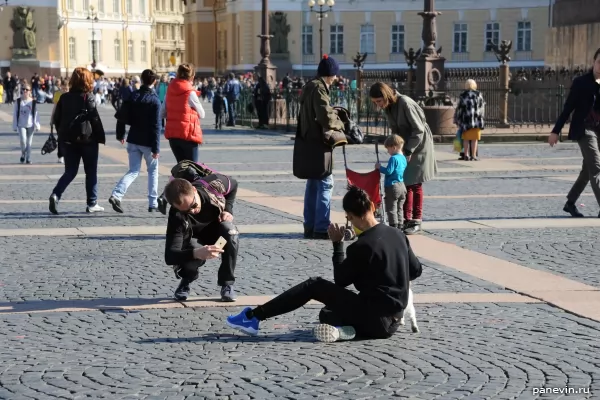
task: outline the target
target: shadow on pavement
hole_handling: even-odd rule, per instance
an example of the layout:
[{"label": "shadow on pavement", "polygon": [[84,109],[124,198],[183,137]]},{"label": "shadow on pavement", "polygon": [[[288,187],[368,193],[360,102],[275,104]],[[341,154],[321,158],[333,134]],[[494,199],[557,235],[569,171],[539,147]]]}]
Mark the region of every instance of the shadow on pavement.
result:
[{"label": "shadow on pavement", "polygon": [[[269,342],[273,341],[278,342],[317,342],[312,335],[311,330],[292,330],[284,333],[276,334],[251,336],[242,334],[219,334],[209,333],[201,336],[185,338],[161,338],[147,339],[136,341],[136,343],[141,344],[179,343],[214,342],[222,343],[241,342]],[[224,323],[224,328],[228,328]]]}]

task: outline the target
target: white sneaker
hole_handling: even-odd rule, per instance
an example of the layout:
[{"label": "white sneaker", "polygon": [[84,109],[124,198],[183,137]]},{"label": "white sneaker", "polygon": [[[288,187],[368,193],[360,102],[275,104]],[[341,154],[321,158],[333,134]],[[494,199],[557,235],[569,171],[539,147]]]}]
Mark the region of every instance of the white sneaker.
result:
[{"label": "white sneaker", "polygon": [[86,209],[86,212],[89,213],[101,212],[105,209],[97,204],[91,207],[88,206]]},{"label": "white sneaker", "polygon": [[350,326],[335,327],[331,325],[325,324],[319,324],[313,329],[313,334],[317,341],[328,343],[345,340],[352,340],[356,336],[356,332],[354,328]]},{"label": "white sneaker", "polygon": [[64,164],[64,157],[60,157],[57,162],[61,164]]}]

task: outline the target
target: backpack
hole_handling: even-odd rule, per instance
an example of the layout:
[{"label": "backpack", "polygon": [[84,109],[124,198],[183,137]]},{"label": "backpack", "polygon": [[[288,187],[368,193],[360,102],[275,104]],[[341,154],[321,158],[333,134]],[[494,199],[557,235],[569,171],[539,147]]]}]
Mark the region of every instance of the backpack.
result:
[{"label": "backpack", "polygon": [[[173,178],[185,179],[191,183],[199,183],[210,193],[220,198],[223,198],[231,192],[231,183],[228,177],[212,169],[204,164],[187,160],[183,160],[176,165],[171,170],[171,174]],[[206,180],[205,178],[211,175],[218,175],[220,179],[216,179]]]},{"label": "backpack", "polygon": [[350,117],[350,112],[346,108],[339,106],[332,107],[342,122],[344,123],[344,133],[346,137],[348,144],[362,144],[364,140],[364,136],[360,128]]},{"label": "backpack", "polygon": [[91,120],[92,116],[90,111],[87,107],[87,94],[84,94],[83,99],[83,106],[78,113],[68,125],[67,130],[67,134],[68,142],[81,144],[90,143],[92,138],[92,127]]}]

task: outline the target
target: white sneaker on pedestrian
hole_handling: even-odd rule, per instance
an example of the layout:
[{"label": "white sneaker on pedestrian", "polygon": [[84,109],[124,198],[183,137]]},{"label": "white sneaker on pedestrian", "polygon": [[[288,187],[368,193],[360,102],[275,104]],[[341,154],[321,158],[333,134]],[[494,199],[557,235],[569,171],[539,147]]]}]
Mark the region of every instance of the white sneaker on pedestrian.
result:
[{"label": "white sneaker on pedestrian", "polygon": [[60,157],[57,162],[61,164],[64,164],[64,157]]},{"label": "white sneaker on pedestrian", "polygon": [[321,342],[330,343],[338,341],[351,340],[355,338],[356,332],[354,328],[350,326],[345,326],[337,327],[327,324],[319,324],[313,329],[313,334],[316,340]]},{"label": "white sneaker on pedestrian", "polygon": [[89,213],[101,212],[105,209],[97,204],[93,205],[95,206],[89,207],[89,205],[86,209],[86,212]]}]

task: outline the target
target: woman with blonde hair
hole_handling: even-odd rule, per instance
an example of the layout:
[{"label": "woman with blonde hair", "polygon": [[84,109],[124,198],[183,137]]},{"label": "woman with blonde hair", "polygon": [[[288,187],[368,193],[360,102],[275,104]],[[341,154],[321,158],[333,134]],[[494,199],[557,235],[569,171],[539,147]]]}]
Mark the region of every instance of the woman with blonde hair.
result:
[{"label": "woman with blonde hair", "polygon": [[40,130],[39,112],[36,109],[36,101],[31,96],[31,87],[28,82],[23,85],[23,92],[20,99],[16,100],[13,110],[13,130],[19,134],[21,153],[20,162],[23,163],[31,164],[31,149],[34,132]]},{"label": "woman with blonde hair", "polygon": [[[194,80],[195,70],[191,64],[181,64],[178,68],[176,78],[172,80],[168,86],[166,96],[162,105],[161,118],[166,120],[165,127],[165,136],[178,163],[183,160],[199,162],[199,146],[202,142],[203,138],[200,119],[205,118],[205,111],[192,84]],[[158,209],[166,216],[167,201],[162,194],[158,200]]]},{"label": "woman with blonde hair", "polygon": [[485,103],[481,94],[477,89],[477,83],[472,79],[468,79],[465,84],[465,91],[460,95],[454,118],[461,132],[464,149],[464,154],[463,159],[466,161],[478,161],[477,155],[478,151],[478,142],[481,138],[481,132],[484,128],[484,115]]},{"label": "woman with blonde hair", "polygon": [[402,137],[404,141],[403,153],[406,157],[408,165],[405,170],[403,179],[407,190],[404,212],[405,223],[403,229],[407,235],[416,234],[421,232],[423,202],[423,191],[422,184],[434,178],[437,173],[437,167],[432,132],[426,121],[424,111],[414,100],[407,96],[400,94],[385,83],[377,82],[370,89],[369,95],[373,103],[384,111],[392,134],[396,134]]},{"label": "woman with blonde hair", "polygon": [[61,95],[53,113],[52,121],[57,129],[59,146],[63,146],[61,152],[64,157],[65,171],[57,183],[49,199],[49,210],[54,214],[58,214],[57,206],[64,192],[73,180],[77,176],[80,162],[83,161],[86,178],[85,183],[87,202],[86,212],[90,213],[99,212],[105,210],[97,202],[99,144],[105,144],[105,133],[97,109],[93,93],[94,85],[94,79],[92,73],[85,68],[79,67],[74,69],[69,82],[69,91]]}]

